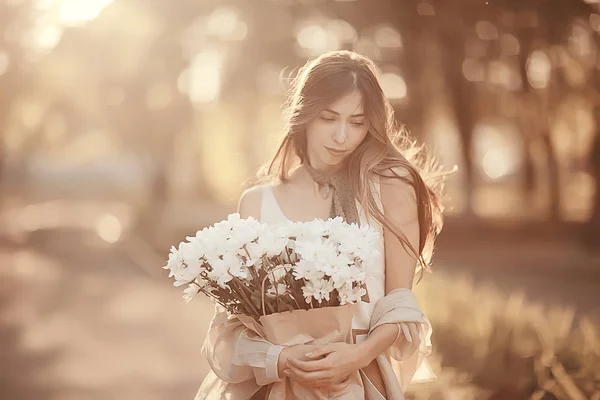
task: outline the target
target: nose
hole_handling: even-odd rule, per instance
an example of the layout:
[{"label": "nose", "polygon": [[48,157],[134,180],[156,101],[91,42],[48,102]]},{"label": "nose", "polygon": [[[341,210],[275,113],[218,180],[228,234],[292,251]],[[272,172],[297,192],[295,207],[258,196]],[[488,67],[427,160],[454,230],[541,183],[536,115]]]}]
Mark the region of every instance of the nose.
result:
[{"label": "nose", "polygon": [[346,125],[345,123],[340,123],[335,129],[335,131],[332,138],[335,143],[341,145],[345,144],[347,140]]}]

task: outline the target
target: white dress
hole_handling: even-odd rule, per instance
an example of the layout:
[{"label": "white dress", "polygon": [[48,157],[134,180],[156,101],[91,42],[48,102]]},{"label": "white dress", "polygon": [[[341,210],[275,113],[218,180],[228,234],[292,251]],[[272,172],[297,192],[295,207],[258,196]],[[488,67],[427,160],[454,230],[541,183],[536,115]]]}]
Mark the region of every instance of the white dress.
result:
[{"label": "white dress", "polygon": [[[357,201],[357,209],[360,216],[360,221],[361,225],[369,225],[380,233],[380,238],[377,244],[378,255],[376,261],[368,266],[367,275],[367,288],[370,300],[369,303],[361,302],[358,304],[356,313],[353,319],[352,329],[368,332],[370,325],[371,317],[377,300],[385,295],[385,260],[383,232],[383,228],[381,224],[366,215],[362,210],[359,203]],[[262,194],[260,221],[264,223],[268,223],[272,224],[290,221],[283,212],[273,192],[273,187],[269,185],[265,185],[260,187]],[[378,391],[365,374],[361,372],[365,386],[365,390],[368,400],[385,400],[385,397]],[[356,342],[359,343],[363,341],[367,338],[367,334],[362,335],[356,335]],[[379,191],[379,186],[375,187],[376,200],[381,208],[381,201],[378,197]]]},{"label": "white dress", "polygon": [[[352,323],[353,333],[366,333],[356,336],[356,343],[365,340],[369,329],[387,323],[398,324],[405,339],[389,347],[389,354],[379,354],[376,360],[390,400],[405,400],[403,387],[412,382],[436,379],[425,358],[431,353],[431,325],[419,307],[416,299],[410,289],[395,289],[385,295],[385,260],[383,234],[378,245],[379,258],[369,266],[367,285],[370,299],[370,303],[359,303]],[[196,400],[225,400],[229,399],[252,400],[263,386],[281,381],[277,375],[277,359],[282,347],[272,344],[253,334],[238,320],[230,315],[221,306],[217,306],[201,351],[211,367],[196,395]],[[265,223],[277,223],[289,221],[281,209],[275,197],[271,186],[260,186],[253,189],[260,192],[262,198],[260,220]],[[385,399],[361,369],[366,400],[383,400]],[[357,203],[361,224],[368,224],[381,233],[383,229],[380,224],[364,215]],[[375,184],[373,191],[376,200],[381,208],[379,185]]]}]

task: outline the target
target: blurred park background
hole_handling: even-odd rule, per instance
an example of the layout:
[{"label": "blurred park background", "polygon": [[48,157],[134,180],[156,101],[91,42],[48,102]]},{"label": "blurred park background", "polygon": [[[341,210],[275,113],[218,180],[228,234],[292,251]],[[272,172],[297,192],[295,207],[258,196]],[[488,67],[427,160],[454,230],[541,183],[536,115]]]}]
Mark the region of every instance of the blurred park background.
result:
[{"label": "blurred park background", "polygon": [[439,381],[411,387],[410,399],[600,399],[600,196],[595,195],[600,182],[600,3],[588,0],[151,0],[0,0],[0,400],[83,400],[192,399],[208,368],[199,351],[213,310],[207,299],[185,304],[163,269],[170,245],[233,212],[244,183],[273,151],[279,129],[285,79],[309,58],[331,49],[351,49],[373,58],[380,69],[381,82],[402,123],[446,165],[460,167],[447,181],[446,226],[440,237],[432,274],[415,288],[435,328],[433,364]]}]

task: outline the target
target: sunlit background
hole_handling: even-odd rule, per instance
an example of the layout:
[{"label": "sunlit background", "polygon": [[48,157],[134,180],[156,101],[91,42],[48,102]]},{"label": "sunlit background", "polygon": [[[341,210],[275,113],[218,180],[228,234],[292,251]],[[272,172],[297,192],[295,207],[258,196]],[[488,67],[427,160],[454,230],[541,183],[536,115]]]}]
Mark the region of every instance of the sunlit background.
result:
[{"label": "sunlit background", "polygon": [[0,361],[0,398],[9,400],[124,399],[192,399],[208,368],[199,351],[213,310],[207,299],[185,304],[162,268],[171,245],[234,211],[244,183],[273,152],[281,125],[281,107],[288,77],[309,58],[334,49],[351,49],[374,59],[383,88],[395,108],[397,117],[444,165],[460,167],[446,182],[446,227],[439,240],[433,271],[415,290],[435,329],[433,363],[439,381],[411,387],[412,399],[600,399],[600,196],[595,196],[600,183],[600,2],[591,0],[177,0],[0,0]]}]

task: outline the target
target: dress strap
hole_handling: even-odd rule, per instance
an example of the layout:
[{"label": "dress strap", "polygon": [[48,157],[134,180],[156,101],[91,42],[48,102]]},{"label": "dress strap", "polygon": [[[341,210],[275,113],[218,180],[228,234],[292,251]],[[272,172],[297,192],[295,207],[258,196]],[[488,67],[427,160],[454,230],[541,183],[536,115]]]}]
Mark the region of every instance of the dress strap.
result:
[{"label": "dress strap", "polygon": [[273,187],[270,185],[266,185],[262,187],[261,214],[261,222],[270,223],[274,223],[285,222],[287,218],[281,209],[277,200],[273,192]]}]

